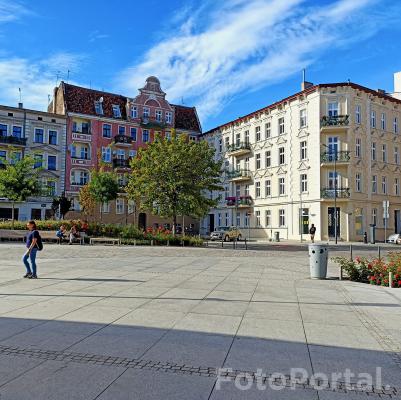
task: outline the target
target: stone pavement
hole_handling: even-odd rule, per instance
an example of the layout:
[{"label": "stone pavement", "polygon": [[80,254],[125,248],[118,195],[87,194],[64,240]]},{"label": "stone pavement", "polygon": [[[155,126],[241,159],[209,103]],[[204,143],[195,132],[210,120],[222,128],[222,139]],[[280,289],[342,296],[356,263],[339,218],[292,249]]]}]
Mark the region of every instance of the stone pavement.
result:
[{"label": "stone pavement", "polygon": [[[20,259],[24,246],[15,244],[0,244],[0,400],[49,399],[111,399],[215,400],[238,399],[310,399],[337,400],[401,398],[401,291],[336,280],[314,281],[308,279],[308,259],[305,251],[256,251],[201,249],[47,245],[39,257],[39,280],[20,279],[24,272]],[[373,387],[368,389],[358,386],[362,373],[373,375]],[[357,375],[347,380],[344,376],[347,369]],[[332,379],[331,373],[342,374],[340,378]],[[329,273],[334,276],[338,271],[332,266]]]}]

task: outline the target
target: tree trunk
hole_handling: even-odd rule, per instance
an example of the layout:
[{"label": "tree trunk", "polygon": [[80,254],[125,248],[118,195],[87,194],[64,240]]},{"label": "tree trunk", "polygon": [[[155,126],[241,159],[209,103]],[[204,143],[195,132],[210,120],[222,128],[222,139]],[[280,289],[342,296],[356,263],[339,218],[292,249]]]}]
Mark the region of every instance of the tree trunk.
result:
[{"label": "tree trunk", "polygon": [[12,229],[14,229],[14,225],[15,211],[15,204],[13,200],[12,203]]},{"label": "tree trunk", "polygon": [[177,217],[175,213],[173,216],[173,236],[177,235],[176,234],[177,221]]}]

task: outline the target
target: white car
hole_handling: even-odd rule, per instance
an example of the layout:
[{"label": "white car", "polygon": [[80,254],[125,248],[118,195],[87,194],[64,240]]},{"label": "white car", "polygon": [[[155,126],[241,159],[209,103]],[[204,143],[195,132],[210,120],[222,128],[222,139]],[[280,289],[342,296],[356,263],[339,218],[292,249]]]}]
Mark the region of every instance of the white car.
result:
[{"label": "white car", "polygon": [[392,243],[397,244],[400,239],[401,241],[401,234],[392,234],[388,237],[387,241],[388,243]]}]

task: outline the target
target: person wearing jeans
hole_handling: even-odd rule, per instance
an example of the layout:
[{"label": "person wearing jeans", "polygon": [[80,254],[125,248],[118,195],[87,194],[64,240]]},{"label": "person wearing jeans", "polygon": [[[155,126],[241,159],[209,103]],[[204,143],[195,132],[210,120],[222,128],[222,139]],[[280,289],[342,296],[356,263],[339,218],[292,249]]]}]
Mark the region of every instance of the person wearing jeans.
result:
[{"label": "person wearing jeans", "polygon": [[36,257],[38,249],[37,242],[39,237],[39,233],[37,230],[35,221],[29,221],[27,225],[29,232],[27,236],[26,246],[27,250],[22,259],[27,271],[23,278],[36,279],[37,277],[37,272]]}]

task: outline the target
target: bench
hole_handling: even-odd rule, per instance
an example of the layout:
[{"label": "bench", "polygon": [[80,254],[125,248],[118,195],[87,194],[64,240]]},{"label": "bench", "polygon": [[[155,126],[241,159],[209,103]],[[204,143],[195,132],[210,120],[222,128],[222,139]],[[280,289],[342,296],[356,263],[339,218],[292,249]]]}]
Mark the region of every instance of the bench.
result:
[{"label": "bench", "polygon": [[25,238],[27,234],[27,230],[20,230],[4,229],[0,229],[0,239],[1,241],[6,240],[16,240],[25,241]]},{"label": "bench", "polygon": [[52,241],[59,242],[59,238],[56,235],[57,231],[40,231],[40,235],[42,239],[42,241]]},{"label": "bench", "polygon": [[99,237],[95,238],[90,238],[90,245],[91,245],[98,243],[108,244],[107,243],[114,245],[121,245],[121,239],[119,238],[100,237]]}]

